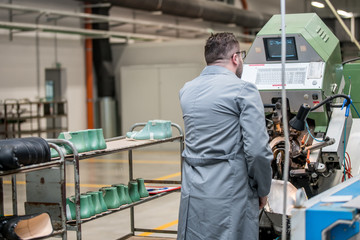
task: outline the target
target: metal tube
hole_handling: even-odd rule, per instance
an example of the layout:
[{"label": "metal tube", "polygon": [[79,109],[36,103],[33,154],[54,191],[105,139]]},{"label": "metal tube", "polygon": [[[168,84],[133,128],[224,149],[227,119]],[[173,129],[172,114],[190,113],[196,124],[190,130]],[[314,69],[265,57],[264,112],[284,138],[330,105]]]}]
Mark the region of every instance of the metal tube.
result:
[{"label": "metal tube", "polygon": [[223,23],[227,24],[230,23],[234,23],[239,26],[253,28],[262,27],[270,17],[270,15],[234,7],[230,5],[213,1],[197,0],[169,0],[165,1],[159,0],[148,1],[140,0],[107,0],[115,6],[125,7],[134,9],[150,11],[159,11],[169,15],[193,18],[201,18],[207,21]]},{"label": "metal tube", "polygon": [[138,38],[154,40],[169,40],[175,38],[164,36],[158,36],[147,34],[134,33],[113,31],[91,30],[82,29],[78,28],[66,27],[55,26],[45,25],[38,25],[34,24],[9,22],[0,21],[0,28],[6,28],[24,30],[35,30],[47,32],[57,32],[67,34],[72,34],[83,35],[91,37],[99,37],[106,38],[110,37],[119,38],[124,38],[124,43],[126,38]]},{"label": "metal tube", "polygon": [[[12,22],[13,20],[13,13],[12,9],[9,9],[9,22]],[[13,39],[13,33],[11,28],[9,31],[9,40],[12,41]],[[12,0],[9,0],[9,4],[12,4]]]},{"label": "metal tube", "polygon": [[67,140],[59,139],[49,139],[48,142],[58,143],[67,145],[72,149],[73,153],[73,158],[72,162],[74,166],[75,195],[76,215],[76,222],[77,240],[81,240],[81,227],[80,206],[80,188],[79,167],[79,155],[77,150],[74,144],[71,142]]},{"label": "metal tube", "polygon": [[[67,17],[80,18],[99,21],[103,21],[116,24],[116,23],[120,23],[137,24],[147,26],[160,26],[160,27],[176,29],[187,31],[193,31],[205,34],[209,34],[209,29],[207,28],[179,25],[163,22],[152,22],[149,20],[144,20],[134,19],[122,17],[115,17],[103,16],[94,14],[82,13],[78,13],[63,11],[48,9],[44,9],[34,8],[26,6],[26,7],[20,5],[10,4],[4,4],[0,3],[0,8],[4,9],[8,9],[22,11],[28,11],[38,13],[43,13],[63,16]],[[137,37],[141,38],[147,34],[124,33],[123,37]],[[251,39],[255,39],[255,36],[247,35],[239,32],[235,34],[240,37]],[[155,39],[170,39],[170,37],[165,37],[159,36],[146,35],[150,36],[149,39],[153,39],[155,36]],[[5,22],[1,22],[0,27]],[[27,24],[23,25],[27,28]],[[21,23],[17,23],[18,26]],[[77,30],[82,30],[81,28]]]},{"label": "metal tube", "polygon": [[324,147],[331,145],[335,143],[335,139],[332,138],[327,141],[314,145],[307,147],[301,152],[304,154],[306,154],[308,150],[312,151],[323,148]]},{"label": "metal tube", "polygon": [[[37,95],[40,99],[40,58],[39,41],[39,32],[37,28],[36,30],[36,35],[35,39],[36,49],[36,69],[37,87]],[[36,26],[38,25],[40,17],[45,13],[42,13],[38,15],[36,19]]]},{"label": "metal tube", "polygon": [[[128,153],[129,169],[129,181],[132,181],[133,179],[133,163],[132,154],[132,150],[129,150]],[[134,222],[135,222],[134,217],[134,208],[133,205],[130,209],[130,222],[131,232],[134,236],[134,227],[135,229]]]},{"label": "metal tube", "polygon": [[[280,0],[281,4],[281,62],[282,70],[281,74],[282,84],[282,117],[284,132],[285,145],[285,149],[289,149],[289,138],[287,116],[287,104],[285,87],[286,85],[285,73],[286,51],[286,35],[285,12],[285,0]],[[283,205],[282,226],[282,239],[286,240],[287,230],[287,217],[286,213],[287,207],[287,188],[289,165],[289,151],[285,151],[285,160],[283,177],[284,183]]]},{"label": "metal tube", "polygon": [[12,175],[12,182],[11,180],[12,186],[12,199],[13,207],[12,205],[13,209],[13,215],[18,215],[17,206],[17,192],[16,179],[16,175]]},{"label": "metal tube", "polygon": [[133,163],[132,154],[132,150],[129,150],[128,153],[129,169],[129,181],[132,181],[133,179]]},{"label": "metal tube", "polygon": [[67,221],[66,214],[66,170],[65,157],[63,152],[62,151],[59,146],[53,143],[49,142],[49,146],[57,151],[60,157],[61,162],[60,167],[61,190],[61,214],[62,234],[62,239],[65,240],[67,239],[67,235],[66,222]]},{"label": "metal tube", "polygon": [[4,178],[0,177],[0,213],[3,217],[4,215],[4,205],[3,190],[3,179]]}]

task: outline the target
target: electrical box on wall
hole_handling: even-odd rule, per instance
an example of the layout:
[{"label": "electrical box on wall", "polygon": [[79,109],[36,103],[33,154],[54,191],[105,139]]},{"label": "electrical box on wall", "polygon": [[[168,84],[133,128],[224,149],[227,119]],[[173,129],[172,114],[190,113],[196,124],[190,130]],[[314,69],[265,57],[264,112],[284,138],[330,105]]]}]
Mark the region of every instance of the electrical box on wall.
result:
[{"label": "electrical box on wall", "polygon": [[66,70],[61,68],[48,68],[46,69],[45,70],[45,79],[46,99],[48,101],[60,101],[66,99]]},{"label": "electrical box on wall", "polygon": [[46,104],[44,104],[44,115],[49,117],[46,121],[47,130],[55,129],[52,131],[48,131],[47,136],[49,138],[57,138],[57,133],[56,129],[61,129],[63,125],[62,123],[62,119],[54,117],[55,116],[61,115],[65,114],[65,105],[63,101],[66,100],[66,70],[61,68],[46,68],[45,71],[45,88]]}]

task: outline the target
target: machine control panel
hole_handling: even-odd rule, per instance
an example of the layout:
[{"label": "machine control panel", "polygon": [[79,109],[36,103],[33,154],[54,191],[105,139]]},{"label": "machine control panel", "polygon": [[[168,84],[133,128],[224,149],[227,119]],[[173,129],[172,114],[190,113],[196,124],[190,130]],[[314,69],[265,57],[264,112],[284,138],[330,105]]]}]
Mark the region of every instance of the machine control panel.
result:
[{"label": "machine control panel", "polygon": [[[322,85],[322,81],[324,72],[324,62],[311,62],[307,63],[286,63],[285,82],[285,88],[289,90],[291,89],[295,90],[306,89],[321,89]],[[282,88],[281,77],[281,64],[277,63],[271,64],[244,64],[244,69],[242,79],[256,84],[259,90],[274,90]]]}]

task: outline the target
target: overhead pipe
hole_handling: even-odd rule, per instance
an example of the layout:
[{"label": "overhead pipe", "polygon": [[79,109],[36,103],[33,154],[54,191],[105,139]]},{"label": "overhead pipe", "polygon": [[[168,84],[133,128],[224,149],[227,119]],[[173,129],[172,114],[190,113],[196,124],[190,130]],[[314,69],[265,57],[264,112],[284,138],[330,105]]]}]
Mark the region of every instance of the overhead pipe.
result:
[{"label": "overhead pipe", "polygon": [[[208,34],[211,30],[211,29],[200,27],[185,25],[179,25],[174,23],[153,21],[128,18],[126,17],[113,17],[95,14],[91,14],[78,12],[72,12],[49,9],[37,8],[11,4],[4,4],[0,3],[0,9],[4,9],[31,12],[40,14],[53,15],[74,18],[86,19],[97,22],[109,22],[113,26],[126,23],[131,24],[137,24],[145,26],[158,26],[173,29]],[[170,40],[174,38],[165,36],[148,34],[134,33],[115,31],[102,31],[90,29],[74,28],[43,25],[37,25],[24,23],[0,21],[0,28],[23,30],[34,30],[38,29],[39,31],[58,32],[72,34],[85,35],[91,37],[106,37],[123,38],[125,43],[129,38],[155,40]],[[254,39],[255,36],[243,34],[237,31],[236,36],[249,39]]]},{"label": "overhead pipe", "polygon": [[[257,12],[249,11],[231,6],[220,2],[201,0],[106,0],[106,2],[110,3],[114,6],[150,11],[160,11],[165,14],[193,18],[200,18],[207,21],[217,22],[225,24],[235,24],[239,26],[250,28],[257,28],[261,27],[269,20],[271,16],[267,14]],[[90,0],[93,2],[98,2],[98,0]]]}]

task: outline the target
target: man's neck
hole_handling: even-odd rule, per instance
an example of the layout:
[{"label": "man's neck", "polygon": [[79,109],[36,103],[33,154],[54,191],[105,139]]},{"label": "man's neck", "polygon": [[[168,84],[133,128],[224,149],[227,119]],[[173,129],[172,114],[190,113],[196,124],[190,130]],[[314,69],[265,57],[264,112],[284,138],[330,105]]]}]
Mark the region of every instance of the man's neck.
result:
[{"label": "man's neck", "polygon": [[219,59],[221,60],[217,60],[214,62],[207,65],[210,66],[220,66],[225,68],[234,73],[235,73],[236,69],[234,68],[233,67],[229,61],[227,60]]}]

